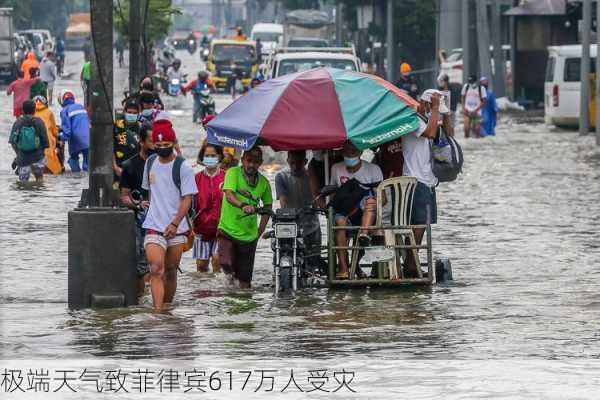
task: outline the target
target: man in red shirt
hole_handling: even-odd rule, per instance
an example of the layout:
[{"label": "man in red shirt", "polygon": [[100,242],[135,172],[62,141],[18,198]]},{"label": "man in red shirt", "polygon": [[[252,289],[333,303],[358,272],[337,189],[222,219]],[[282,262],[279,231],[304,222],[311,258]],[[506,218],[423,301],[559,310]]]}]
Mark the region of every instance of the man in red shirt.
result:
[{"label": "man in red shirt", "polygon": [[18,78],[9,85],[6,92],[8,96],[13,95],[13,115],[17,118],[23,114],[22,109],[22,105],[24,101],[30,100],[30,92],[31,88],[35,83],[39,81],[39,77],[32,79],[24,79],[24,74],[20,69],[17,73]]}]

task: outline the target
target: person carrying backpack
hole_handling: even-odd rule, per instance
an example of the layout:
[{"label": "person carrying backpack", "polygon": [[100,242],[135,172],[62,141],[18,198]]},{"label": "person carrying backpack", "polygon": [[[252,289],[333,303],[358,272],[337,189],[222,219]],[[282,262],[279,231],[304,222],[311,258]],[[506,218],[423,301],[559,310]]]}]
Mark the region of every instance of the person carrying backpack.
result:
[{"label": "person carrying backpack", "polygon": [[35,102],[28,100],[22,104],[23,115],[13,124],[9,138],[9,142],[16,154],[16,161],[17,173],[21,182],[25,182],[29,180],[31,173],[35,176],[36,182],[41,183],[43,180],[43,171],[45,166],[44,151],[49,146],[47,134],[45,126],[42,120],[34,116],[36,108]]},{"label": "person carrying backpack", "polygon": [[468,83],[463,88],[461,93],[462,103],[462,109],[464,120],[464,128],[465,138],[469,138],[471,130],[472,131],[475,138],[480,138],[481,111],[485,104],[487,95],[486,89],[479,84],[475,75],[471,75],[468,79]]},{"label": "person carrying backpack", "polygon": [[198,192],[193,169],[185,163],[183,158],[176,156],[174,149],[177,138],[170,122],[166,120],[155,121],[152,130],[152,137],[155,147],[156,155],[149,156],[146,161],[143,178],[142,188],[149,192],[149,207],[142,227],[147,231],[143,242],[150,273],[150,282],[154,308],[158,310],[162,310],[164,303],[172,303],[177,285],[177,270],[186,245],[189,241],[190,232],[192,228],[188,214],[193,202],[194,195]]}]

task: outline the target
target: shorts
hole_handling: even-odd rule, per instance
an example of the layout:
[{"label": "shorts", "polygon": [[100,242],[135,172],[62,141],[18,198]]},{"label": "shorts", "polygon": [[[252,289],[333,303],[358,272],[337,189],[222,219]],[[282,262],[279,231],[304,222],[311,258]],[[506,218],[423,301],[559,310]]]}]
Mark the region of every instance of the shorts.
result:
[{"label": "shorts", "polygon": [[352,226],[360,226],[362,223],[362,219],[363,211],[366,205],[367,199],[375,197],[370,194],[363,197],[360,202],[358,209],[349,217],[343,214],[339,213],[335,213],[335,219],[341,218],[345,218],[348,223]]},{"label": "shorts", "polygon": [[48,91],[49,90],[53,90],[54,89],[55,81],[51,81],[49,82],[45,82],[47,86]]},{"label": "shorts", "polygon": [[186,244],[188,239],[187,238],[187,233],[178,234],[174,237],[168,240],[164,237],[162,233],[151,230],[147,230],[144,240],[144,248],[151,244],[155,244],[160,246],[166,251],[170,247]]},{"label": "shorts", "polygon": [[411,225],[423,225],[427,224],[427,209],[429,205],[431,211],[430,215],[431,219],[430,224],[437,224],[437,213],[436,194],[435,187],[430,187],[418,181],[414,194],[411,218]]},{"label": "shorts", "polygon": [[465,116],[469,121],[470,123],[479,124],[481,121],[481,116],[482,115],[478,114],[474,116],[466,115]]},{"label": "shorts", "polygon": [[218,232],[217,243],[218,241],[218,253],[223,271],[226,273],[231,273],[237,279],[242,282],[250,283],[252,280],[257,241],[249,242],[241,242],[234,239],[222,232]]},{"label": "shorts", "polygon": [[203,240],[201,235],[197,234],[194,239],[193,247],[193,251],[192,258],[198,260],[208,260],[212,257],[218,255],[218,243],[216,238],[212,240]]},{"label": "shorts", "polygon": [[26,166],[18,167],[17,172],[19,177],[19,181],[24,182],[28,181],[32,173],[36,176],[43,176],[43,171],[46,166],[46,161],[43,159],[39,161]]}]

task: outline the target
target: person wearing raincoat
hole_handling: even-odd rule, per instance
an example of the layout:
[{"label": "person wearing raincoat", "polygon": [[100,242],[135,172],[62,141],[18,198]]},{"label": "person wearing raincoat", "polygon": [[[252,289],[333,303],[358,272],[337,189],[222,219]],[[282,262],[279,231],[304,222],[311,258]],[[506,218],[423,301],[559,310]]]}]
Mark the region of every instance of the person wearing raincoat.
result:
[{"label": "person wearing raincoat", "polygon": [[39,70],[40,66],[33,52],[29,52],[26,57],[21,66],[21,69],[24,75],[24,79],[27,80],[31,79],[30,72],[31,68],[35,68]]},{"label": "person wearing raincoat", "polygon": [[[58,139],[62,142],[68,141],[69,145],[69,153],[70,157],[68,163],[72,172],[88,171],[88,156],[90,127],[89,118],[86,110],[82,105],[75,102],[74,93],[67,91],[60,97],[62,108],[60,115],[61,119],[61,132]],[[82,155],[83,161],[80,167],[79,160],[79,155]]]},{"label": "person wearing raincoat", "polygon": [[44,151],[47,165],[46,166],[50,173],[57,175],[61,173],[63,169],[63,167],[58,155],[57,142],[58,144],[58,126],[57,126],[54,114],[48,107],[48,100],[42,96],[37,96],[33,99],[36,105],[35,117],[41,118],[46,128],[49,146]]},{"label": "person wearing raincoat", "polygon": [[484,87],[487,92],[487,96],[485,104],[482,109],[480,133],[480,137],[491,136],[495,136],[495,130],[497,122],[497,118],[498,108],[495,95],[489,88],[489,80],[485,77],[480,78],[480,85]]}]

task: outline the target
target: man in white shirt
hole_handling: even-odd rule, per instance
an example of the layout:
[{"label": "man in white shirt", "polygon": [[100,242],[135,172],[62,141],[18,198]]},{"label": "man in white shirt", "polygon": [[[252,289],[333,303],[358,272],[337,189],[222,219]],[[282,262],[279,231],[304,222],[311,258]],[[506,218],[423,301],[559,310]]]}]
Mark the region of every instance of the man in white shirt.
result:
[{"label": "man in white shirt", "polygon": [[[425,102],[423,112],[429,115],[428,124],[422,122],[418,130],[402,137],[402,144],[404,160],[403,175],[415,177],[418,182],[415,190],[411,215],[411,225],[427,225],[427,210],[430,209],[430,223],[435,224],[437,220],[436,194],[435,189],[438,181],[433,172],[432,167],[431,140],[435,138],[438,128],[440,101],[440,93],[431,93],[429,102]],[[406,275],[411,276],[416,275],[416,266],[414,258],[409,257],[406,263],[405,270]],[[425,228],[415,228],[414,233],[417,244],[421,243],[425,232]]]},{"label": "man in white shirt", "polygon": [[192,204],[192,198],[197,192],[197,186],[192,168],[177,157],[174,151],[176,136],[170,122],[166,120],[154,122],[152,136],[157,156],[152,156],[147,159],[144,171],[142,188],[149,191],[149,207],[143,227],[146,231],[144,246],[150,271],[150,281],[153,301],[155,309],[160,310],[164,303],[171,303],[174,297],[177,284],[177,271],[185,245],[188,241],[188,235],[191,228],[188,222],[187,214]]},{"label": "man in white shirt", "polygon": [[[356,226],[367,227],[373,225],[376,215],[376,203],[374,186],[384,180],[381,169],[376,165],[360,159],[362,152],[349,142],[345,142],[343,150],[344,161],[332,165],[330,184],[340,187],[352,179],[357,180],[361,185],[363,192],[361,197],[356,204],[352,204],[350,209],[336,210],[335,221],[336,226]],[[349,263],[347,250],[342,249],[337,251],[339,263],[338,279],[348,279]],[[348,246],[347,230],[337,230],[335,236],[336,246]],[[368,232],[364,230],[359,233],[359,241],[362,246],[366,246],[370,244]]]},{"label": "man in white shirt", "polygon": [[486,88],[478,84],[477,77],[473,75],[470,75],[468,80],[468,84],[464,86],[461,93],[462,103],[462,109],[464,120],[464,126],[465,138],[469,138],[471,129],[475,138],[481,137],[480,136],[481,111],[484,106],[487,95]]}]

